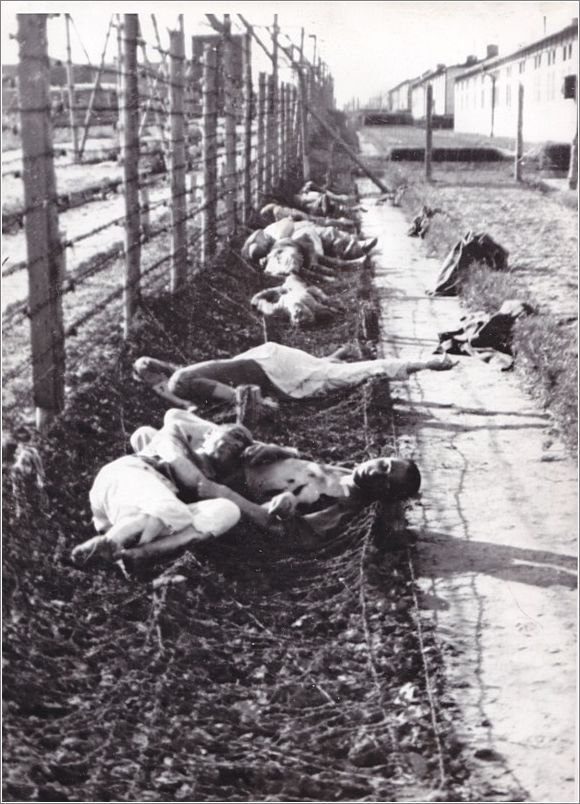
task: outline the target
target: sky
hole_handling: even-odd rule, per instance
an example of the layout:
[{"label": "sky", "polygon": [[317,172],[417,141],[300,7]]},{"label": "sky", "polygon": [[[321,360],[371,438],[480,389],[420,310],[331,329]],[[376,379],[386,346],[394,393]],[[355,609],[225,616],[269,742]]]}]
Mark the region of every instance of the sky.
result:
[{"label": "sky", "polygon": [[[177,28],[177,14],[183,13],[186,34],[207,33],[211,30],[204,19],[205,13],[231,14],[235,23],[237,12],[257,26],[271,25],[274,13],[278,14],[280,28],[298,44],[302,25],[306,31],[306,53],[311,57],[315,43],[335,80],[335,92],[339,107],[355,96],[362,102],[384,92],[404,79],[418,75],[440,63],[451,64],[463,62],[468,55],[484,57],[487,44],[497,44],[501,55],[566,26],[579,13],[576,0],[403,0],[345,0],[262,2],[258,0],[239,2],[137,2],[9,2],[5,0],[1,4],[2,24],[2,63],[16,63],[18,59],[18,42],[9,36],[16,33],[16,13],[70,13],[91,60],[98,63],[110,14],[139,12],[146,40],[154,41],[149,14],[155,13],[161,30],[163,45],[167,46],[167,28]],[[64,18],[49,19],[49,53],[56,58],[66,58]],[[74,61],[85,62],[86,58],[75,34],[72,45]],[[108,54],[112,61],[116,47],[112,36]],[[257,27],[257,32],[266,42],[269,32]],[[257,69],[267,69],[260,55]],[[281,80],[287,80],[290,70],[282,70]]]}]

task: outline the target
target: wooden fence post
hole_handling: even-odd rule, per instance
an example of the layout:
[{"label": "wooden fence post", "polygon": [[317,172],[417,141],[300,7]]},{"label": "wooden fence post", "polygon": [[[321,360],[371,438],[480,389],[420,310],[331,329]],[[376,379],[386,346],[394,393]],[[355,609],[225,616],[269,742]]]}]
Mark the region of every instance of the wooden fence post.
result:
[{"label": "wooden fence post", "polygon": [[524,96],[524,87],[521,82],[518,86],[517,113],[516,124],[516,142],[514,168],[514,179],[521,182],[522,176],[523,137],[523,118]]},{"label": "wooden fence post", "polygon": [[309,84],[308,79],[304,75],[304,28],[301,29],[300,52],[299,87],[300,99],[300,144],[301,150],[300,159],[302,167],[302,177],[304,181],[310,179],[310,169],[308,151],[308,117],[307,104],[309,95],[308,88]]},{"label": "wooden fence post", "polygon": [[430,182],[432,175],[432,85],[428,82],[426,90],[426,116],[425,139],[425,158],[424,162],[425,166],[425,179]]},{"label": "wooden fence post", "polygon": [[49,92],[49,64],[47,38],[47,14],[18,14],[19,67],[18,78],[21,125],[26,244],[27,249],[33,392],[37,427],[43,431],[64,404],[64,376],[65,358],[61,295],[62,271],[62,247],[59,233]]},{"label": "wooden fence post", "polygon": [[74,70],[71,52],[70,27],[70,14],[65,13],[66,40],[67,56],[67,77],[70,127],[73,150],[73,162],[79,162],[79,147],[76,113],[76,103],[74,77]]},{"label": "wooden fence post", "polygon": [[204,49],[203,80],[203,132],[202,153],[204,182],[203,180],[202,249],[203,260],[207,262],[216,252],[217,198],[217,50],[211,45],[206,45]]},{"label": "wooden fence post", "polygon": [[577,190],[578,184],[578,80],[576,76],[574,88],[574,101],[576,116],[576,130],[571,144],[570,159],[568,175],[568,188],[571,190]]},{"label": "wooden fence post", "polygon": [[279,164],[279,176],[280,180],[285,181],[287,176],[286,153],[286,133],[285,129],[286,117],[286,85],[283,81],[280,86],[279,107],[279,119],[278,123],[279,129],[279,154],[278,158]]},{"label": "wooden fence post", "polygon": [[233,81],[234,67],[234,47],[231,32],[231,22],[229,14],[225,14],[223,28],[223,60],[224,96],[225,153],[225,212],[226,230],[227,234],[233,234],[236,228],[237,218],[236,192],[237,184],[236,135],[236,110]]},{"label": "wooden fence post", "polygon": [[297,93],[296,86],[292,85],[290,93],[288,117],[287,121],[288,135],[288,158],[290,170],[294,173],[298,161],[296,143],[299,139],[299,133],[296,116],[298,107],[297,100]]},{"label": "wooden fence post", "polygon": [[122,117],[121,100],[124,96],[123,79],[123,34],[122,23],[120,14],[116,14],[117,42],[117,60],[116,64],[117,68],[117,137],[120,157],[122,154],[122,143],[123,139],[122,128]]},{"label": "wooden fence post", "polygon": [[125,202],[125,266],[124,289],[124,338],[129,336],[132,319],[136,311],[140,295],[140,219],[139,196],[139,99],[137,54],[138,34],[138,14],[123,14],[123,94],[120,105],[122,116],[122,145],[123,179]]},{"label": "wooden fence post", "polygon": [[267,194],[271,193],[274,183],[274,173],[273,169],[274,161],[274,131],[275,125],[273,100],[274,102],[274,89],[273,76],[268,74],[266,84],[266,100],[265,104],[266,116],[265,124],[266,134],[266,159],[265,182],[265,191]]},{"label": "wooden fence post", "polygon": [[247,226],[250,217],[252,202],[252,189],[251,185],[252,177],[252,165],[251,161],[252,149],[252,127],[253,111],[252,107],[253,101],[252,94],[251,33],[247,32],[243,38],[243,60],[244,82],[244,134],[243,157],[243,190],[242,223]]},{"label": "wooden fence post", "polygon": [[187,271],[187,228],[186,224],[187,210],[186,187],[186,161],[184,127],[184,69],[185,51],[184,38],[181,30],[169,31],[170,41],[170,121],[171,139],[170,162],[171,208],[172,256],[170,289],[173,294],[184,284]]},{"label": "wooden fence post", "polygon": [[257,133],[257,206],[261,205],[266,192],[266,123],[267,119],[266,106],[266,74],[260,71],[258,84]]}]

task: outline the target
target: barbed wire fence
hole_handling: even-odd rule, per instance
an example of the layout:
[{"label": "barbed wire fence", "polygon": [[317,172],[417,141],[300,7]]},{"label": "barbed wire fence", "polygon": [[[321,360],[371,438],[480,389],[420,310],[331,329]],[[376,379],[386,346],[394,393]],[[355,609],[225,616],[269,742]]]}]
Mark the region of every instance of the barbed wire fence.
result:
[{"label": "barbed wire fence", "polygon": [[[10,260],[2,269],[2,281],[27,271],[28,294],[4,307],[4,387],[17,380],[31,393],[38,427],[44,429],[65,404],[65,372],[80,351],[66,348],[88,322],[100,317],[105,332],[117,327],[128,340],[143,293],[179,292],[201,264],[208,269],[219,250],[251,221],[252,213],[282,185],[309,177],[307,149],[309,107],[334,108],[332,80],[321,60],[312,65],[303,55],[304,30],[300,46],[279,44],[280,31],[277,20],[260,35],[243,16],[233,24],[228,14],[221,20],[207,14],[212,34],[192,37],[191,56],[187,56],[183,16],[164,49],[154,15],[155,42],[146,42],[138,14],[111,15],[98,65],[92,66],[93,86],[82,85],[86,108],[79,106],[70,46],[71,16],[65,15],[67,38],[66,90],[60,86],[56,109],[45,14],[18,14],[19,55],[17,105],[10,109],[20,115],[22,162],[8,161],[2,178],[22,179],[22,206],[11,215],[24,229],[27,258]],[[116,148],[119,159],[115,178],[102,180],[87,194],[57,191],[70,170],[73,185],[85,166]],[[92,228],[69,236],[62,224],[62,214],[79,204],[97,210],[97,202],[122,192],[122,207]],[[103,147],[88,138],[91,127],[106,113],[112,122],[114,145]],[[267,54],[271,72],[252,73],[253,49],[256,45]],[[53,128],[58,119],[70,127],[71,147],[54,143]],[[84,263],[66,257],[89,243],[91,256]],[[291,81],[280,81],[279,56],[287,59]],[[112,66],[106,62],[116,34],[117,53]]]}]

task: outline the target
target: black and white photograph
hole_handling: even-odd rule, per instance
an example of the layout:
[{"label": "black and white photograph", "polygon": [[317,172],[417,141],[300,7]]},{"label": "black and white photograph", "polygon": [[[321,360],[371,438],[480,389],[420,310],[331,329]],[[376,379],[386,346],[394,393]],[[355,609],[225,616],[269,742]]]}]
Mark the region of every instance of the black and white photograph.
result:
[{"label": "black and white photograph", "polygon": [[259,0],[190,2],[2,2],[2,802],[578,802],[578,3],[574,0]]}]

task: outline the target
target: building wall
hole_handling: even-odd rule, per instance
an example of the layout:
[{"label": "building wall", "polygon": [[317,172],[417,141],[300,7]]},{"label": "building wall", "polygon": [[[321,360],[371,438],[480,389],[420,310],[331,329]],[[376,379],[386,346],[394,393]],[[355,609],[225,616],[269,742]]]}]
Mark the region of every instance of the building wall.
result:
[{"label": "building wall", "polygon": [[411,113],[414,120],[420,120],[425,118],[426,110],[426,85],[422,83],[411,88]]},{"label": "building wall", "polygon": [[524,104],[523,131],[524,141],[539,142],[549,140],[563,142],[571,140],[576,130],[576,105],[573,99],[564,99],[563,94],[564,77],[578,74],[578,34],[571,32],[559,40],[556,44],[542,45],[523,56],[513,58],[500,64],[493,70],[493,64],[488,65],[487,73],[477,73],[455,81],[455,131],[490,135],[492,123],[492,99],[493,77],[495,81],[493,116],[493,132],[495,136],[514,137],[516,132],[518,85],[522,83],[524,87]]},{"label": "building wall", "polygon": [[395,112],[398,111],[411,111],[410,98],[410,81],[406,81],[398,87],[392,90],[390,94],[391,102],[391,110]]},{"label": "building wall", "polygon": [[445,71],[435,76],[431,81],[433,90],[433,115],[442,116],[446,114],[447,103],[446,96],[447,76]]}]

